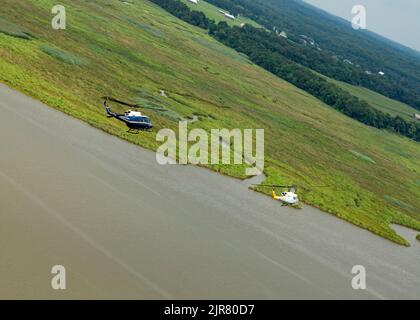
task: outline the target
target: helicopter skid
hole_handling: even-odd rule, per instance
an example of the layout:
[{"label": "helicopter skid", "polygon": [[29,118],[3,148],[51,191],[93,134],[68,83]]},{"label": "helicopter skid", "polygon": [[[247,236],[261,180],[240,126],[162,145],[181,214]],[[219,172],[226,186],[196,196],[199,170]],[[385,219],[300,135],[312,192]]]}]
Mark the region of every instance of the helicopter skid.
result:
[{"label": "helicopter skid", "polygon": [[126,132],[133,134],[139,134],[141,132],[151,132],[154,130],[152,129],[130,129]]}]

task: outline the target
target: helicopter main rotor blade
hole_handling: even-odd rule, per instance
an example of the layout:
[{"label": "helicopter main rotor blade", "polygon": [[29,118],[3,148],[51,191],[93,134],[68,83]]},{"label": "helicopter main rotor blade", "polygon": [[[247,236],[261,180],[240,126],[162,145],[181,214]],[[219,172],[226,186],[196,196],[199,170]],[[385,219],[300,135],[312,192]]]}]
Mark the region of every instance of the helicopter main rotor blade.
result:
[{"label": "helicopter main rotor blade", "polygon": [[143,106],[138,106],[138,108],[148,109],[158,111],[166,112],[169,110],[162,108],[149,107]]},{"label": "helicopter main rotor blade", "polygon": [[321,185],[313,185],[309,186],[303,185],[267,185],[253,184],[253,186],[267,187],[271,187],[288,188],[295,188],[299,187],[308,189],[315,188],[326,188],[331,186]]},{"label": "helicopter main rotor blade", "polygon": [[134,104],[122,101],[118,99],[116,99],[112,97],[105,96],[101,98],[104,99],[115,102],[119,104],[135,108],[140,108],[153,110],[160,111],[167,111],[167,109],[159,108],[148,107],[142,106],[138,104]]},{"label": "helicopter main rotor blade", "polygon": [[140,107],[136,104],[133,104],[119,100],[112,97],[106,96],[102,97],[102,99],[104,99],[118,103],[122,105],[125,105],[131,107]]},{"label": "helicopter main rotor blade", "polygon": [[262,185],[254,184],[254,186],[265,187],[273,187],[286,188],[290,188],[295,187],[297,186],[291,185]]}]

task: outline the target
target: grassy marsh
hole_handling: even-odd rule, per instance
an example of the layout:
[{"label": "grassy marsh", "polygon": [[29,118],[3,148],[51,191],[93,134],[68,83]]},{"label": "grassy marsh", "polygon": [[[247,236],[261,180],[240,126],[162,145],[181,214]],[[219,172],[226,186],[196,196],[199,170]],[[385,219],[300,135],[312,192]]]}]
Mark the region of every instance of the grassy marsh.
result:
[{"label": "grassy marsh", "polygon": [[[394,223],[420,230],[420,145],[402,137],[366,126],[339,113],[297,88],[248,62],[244,57],[218,43],[203,31],[180,21],[146,0],[137,0],[128,5],[116,0],[91,1],[63,0],[68,16],[67,30],[54,31],[50,25],[50,11],[55,2],[51,0],[27,1],[4,0],[0,19],[34,35],[32,41],[0,32],[0,81],[36,98],[50,106],[82,120],[97,128],[154,151],[160,144],[155,140],[156,131],[164,127],[177,130],[177,120],[153,110],[144,111],[153,118],[156,130],[139,135],[129,135],[122,124],[107,118],[103,111],[100,97],[106,95],[129,99],[139,98],[144,103],[163,105],[177,115],[187,118],[195,114],[207,115],[188,127],[199,127],[208,131],[213,128],[265,128],[265,173],[268,178],[267,184],[326,185],[326,188],[300,190],[304,202],[402,245],[409,245],[408,241],[396,233],[389,225]],[[213,170],[244,179],[242,166],[210,166]],[[45,46],[56,49],[84,62],[73,64],[41,49]],[[391,195],[400,202],[386,200],[383,195]],[[161,89],[167,92],[168,97],[158,97]],[[205,72],[204,65],[213,72]],[[125,109],[115,106],[117,112]],[[403,208],[398,202],[408,204]]]}]

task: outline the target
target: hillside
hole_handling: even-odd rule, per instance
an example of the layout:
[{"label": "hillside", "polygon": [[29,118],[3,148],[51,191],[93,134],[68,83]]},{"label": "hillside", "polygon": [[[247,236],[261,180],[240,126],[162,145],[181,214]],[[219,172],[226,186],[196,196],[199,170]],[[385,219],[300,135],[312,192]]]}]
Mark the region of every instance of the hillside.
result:
[{"label": "hillside", "polygon": [[[407,241],[389,227],[392,222],[420,230],[420,144],[390,133],[366,126],[339,113],[308,94],[251,63],[246,57],[218,43],[204,31],[181,21],[147,0],[136,0],[129,4],[114,0],[95,1],[69,0],[62,1],[67,8],[68,29],[59,31],[52,30],[50,24],[52,0],[21,1],[5,0],[0,15],[0,77],[1,81],[93,126],[146,148],[156,149],[159,144],[154,137],[160,128],[177,128],[177,120],[195,115],[201,119],[189,127],[214,128],[265,128],[266,172],[269,183],[307,185],[325,185],[327,188],[310,188],[301,190],[304,201],[400,244],[408,245]],[[104,94],[152,105],[158,105],[171,111],[165,113],[149,110],[148,114],[153,118],[156,130],[138,135],[128,135],[125,127],[106,117],[100,99]],[[211,168],[243,179],[243,168],[232,166],[220,166]],[[160,96],[160,90],[165,90],[167,97]]]},{"label": "hillside", "polygon": [[191,3],[189,0],[182,0],[183,3],[187,4],[190,9],[200,11],[204,13],[207,17],[215,21],[215,22],[219,22],[223,21],[233,26],[239,26],[245,23],[249,24],[255,27],[260,27],[262,26],[248,18],[240,16],[233,20],[226,17],[221,13],[222,9],[204,1],[199,1],[198,4]]},{"label": "hillside", "polygon": [[[420,59],[418,53],[381,37],[369,31],[363,30],[354,30],[349,21],[339,18],[299,0],[206,0],[236,14],[241,14],[254,20],[270,30],[275,29],[285,31],[288,35],[289,43],[283,43],[288,58],[332,78],[356,85],[363,86],[389,97],[408,104],[416,109],[420,109]],[[385,76],[378,76],[379,71],[384,71]]]},{"label": "hillside", "polygon": [[335,59],[322,51],[315,41],[305,36],[305,42],[301,44],[291,40],[277,29],[273,27],[276,32],[271,32],[266,29],[256,28],[248,24],[239,27],[231,26],[224,22],[215,23],[202,12],[193,10],[179,0],[150,0],[170,13],[184,21],[198,27],[206,30],[217,40],[235,50],[248,56],[252,62],[312,95],[336,110],[362,123],[379,129],[383,129],[398,133],[411,139],[420,142],[420,124],[398,116],[394,116],[373,107],[367,102],[351,94],[337,85],[325,79],[325,74],[336,80],[343,79],[349,83],[361,85],[357,79],[367,82],[367,88],[374,87],[381,92],[381,88],[376,88],[376,85],[386,85],[389,89],[385,93],[397,92],[398,99],[404,96],[411,96],[416,92],[402,88],[400,84],[392,84],[389,76],[369,75],[361,71],[351,63]]},{"label": "hillside", "polygon": [[352,85],[344,82],[328,79],[343,89],[347,91],[353,95],[367,102],[372,106],[381,111],[388,113],[392,116],[399,116],[403,118],[408,121],[414,121],[414,115],[420,112],[413,108],[408,105],[398,101],[391,99],[373,91],[363,87],[357,86]]},{"label": "hillside", "polygon": [[363,87],[359,86],[352,85],[344,82],[335,80],[327,77],[315,72],[316,75],[320,76],[356,97],[366,102],[370,105],[376,109],[389,114],[392,116],[399,116],[408,121],[414,122],[414,115],[420,112],[413,108],[408,105],[382,95],[376,92]]}]

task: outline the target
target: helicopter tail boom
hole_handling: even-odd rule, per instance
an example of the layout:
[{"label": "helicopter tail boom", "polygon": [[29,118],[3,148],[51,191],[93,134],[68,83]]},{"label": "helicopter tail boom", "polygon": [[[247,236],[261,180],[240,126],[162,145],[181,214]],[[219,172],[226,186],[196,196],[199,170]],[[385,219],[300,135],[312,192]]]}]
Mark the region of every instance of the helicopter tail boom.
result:
[{"label": "helicopter tail boom", "polygon": [[106,100],[104,102],[104,106],[106,110],[107,115],[110,117],[116,117],[117,115],[116,113],[112,112]]},{"label": "helicopter tail boom", "polygon": [[277,195],[275,191],[274,190],[273,188],[272,193],[272,198],[275,199],[277,198]]}]

